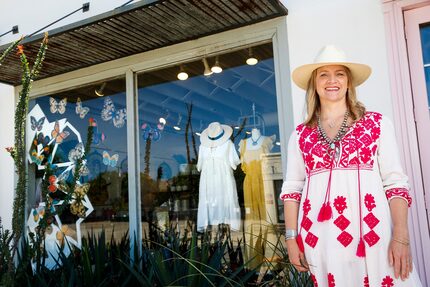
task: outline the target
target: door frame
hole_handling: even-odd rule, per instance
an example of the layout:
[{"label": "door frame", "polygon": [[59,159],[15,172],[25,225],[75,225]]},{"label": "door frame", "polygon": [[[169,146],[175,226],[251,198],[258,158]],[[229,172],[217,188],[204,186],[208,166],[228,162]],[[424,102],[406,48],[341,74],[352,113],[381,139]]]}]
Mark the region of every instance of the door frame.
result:
[{"label": "door frame", "polygon": [[411,231],[411,243],[413,257],[421,279],[423,286],[430,286],[430,263],[425,256],[430,248],[429,215],[426,209],[426,201],[424,192],[423,175],[420,159],[419,146],[414,111],[411,77],[409,66],[405,29],[404,12],[426,6],[430,6],[430,0],[383,0],[382,4],[384,16],[387,48],[390,80],[394,114],[396,116],[394,119],[396,133],[399,144],[402,162],[406,172],[409,177],[413,202],[412,206],[409,211],[409,227]]}]

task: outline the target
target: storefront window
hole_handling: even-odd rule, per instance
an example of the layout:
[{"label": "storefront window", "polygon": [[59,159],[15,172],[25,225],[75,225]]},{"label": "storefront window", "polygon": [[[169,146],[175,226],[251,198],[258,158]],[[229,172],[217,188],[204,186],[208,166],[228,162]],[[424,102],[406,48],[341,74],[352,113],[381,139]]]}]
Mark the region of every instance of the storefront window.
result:
[{"label": "storefront window", "polygon": [[142,215],[143,232],[153,222],[163,229],[178,224],[181,229],[189,222],[194,223],[199,231],[216,228],[221,224],[230,226],[231,231],[237,235],[261,232],[261,225],[277,224],[283,219],[277,198],[282,176],[277,103],[272,43],[268,43],[228,53],[221,54],[155,71],[138,74],[138,101],[140,152]]},{"label": "storefront window", "polygon": [[[54,209],[58,209],[64,199],[75,191],[70,204],[64,206],[60,216],[47,219],[50,226],[46,234],[47,240],[51,239],[62,244],[62,233],[73,244],[80,245],[81,238],[93,233],[98,234],[104,229],[108,241],[112,237],[119,241],[127,232],[129,227],[128,200],[127,147],[127,132],[125,78],[119,78],[37,98],[30,101],[27,134],[27,140],[30,175],[30,197],[29,201],[32,209],[28,222],[29,230],[34,229],[40,218],[47,214],[48,200]],[[88,126],[93,126],[93,138],[88,152],[77,177],[78,181],[72,191],[75,173],[75,167],[87,143]],[[42,182],[47,183],[47,190],[44,191]],[[49,167],[51,175],[46,173]]]}]

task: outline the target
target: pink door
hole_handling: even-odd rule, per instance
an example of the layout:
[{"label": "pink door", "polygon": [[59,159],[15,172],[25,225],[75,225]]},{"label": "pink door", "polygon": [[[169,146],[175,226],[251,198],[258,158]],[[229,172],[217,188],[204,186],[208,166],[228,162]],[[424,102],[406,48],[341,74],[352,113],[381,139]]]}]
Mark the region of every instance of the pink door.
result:
[{"label": "pink door", "polygon": [[420,158],[427,211],[428,219],[430,215],[429,209],[430,205],[430,6],[426,6],[421,8],[405,11],[404,15],[405,23],[405,30],[407,41],[407,45],[409,60],[412,89],[415,118],[417,130]]}]

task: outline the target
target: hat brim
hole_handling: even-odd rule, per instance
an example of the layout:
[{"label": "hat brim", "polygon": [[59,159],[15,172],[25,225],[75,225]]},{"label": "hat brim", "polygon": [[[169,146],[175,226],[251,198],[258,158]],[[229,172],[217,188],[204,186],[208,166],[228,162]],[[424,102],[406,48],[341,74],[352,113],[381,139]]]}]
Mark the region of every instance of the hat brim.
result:
[{"label": "hat brim", "polygon": [[201,145],[208,147],[216,147],[221,145],[231,138],[231,136],[233,132],[233,128],[227,125],[221,124],[221,128],[225,131],[224,132],[223,136],[216,140],[213,140],[209,139],[208,134],[208,128],[207,128],[201,133],[200,138]]},{"label": "hat brim", "polygon": [[308,64],[300,66],[295,69],[292,74],[292,78],[295,84],[301,88],[307,90],[309,80],[311,77],[313,71],[319,68],[324,66],[337,65],[341,65],[347,67],[351,71],[352,77],[352,84],[354,87],[358,86],[367,80],[371,73],[371,69],[370,66],[363,64],[347,62],[326,62],[324,63],[320,63]]}]

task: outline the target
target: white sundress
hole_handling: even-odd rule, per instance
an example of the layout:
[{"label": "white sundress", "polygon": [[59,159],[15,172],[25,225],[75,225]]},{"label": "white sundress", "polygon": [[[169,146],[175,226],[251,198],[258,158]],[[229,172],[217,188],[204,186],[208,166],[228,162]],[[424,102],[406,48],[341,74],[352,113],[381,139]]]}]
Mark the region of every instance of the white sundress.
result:
[{"label": "white sundress", "polygon": [[[287,173],[282,189],[280,199],[300,202],[298,221],[299,234],[298,243],[302,242],[305,255],[310,267],[311,276],[315,286],[321,287],[348,286],[370,286],[385,287],[400,286],[421,287],[415,267],[408,280],[395,279],[393,270],[388,261],[388,247],[391,239],[392,223],[389,202],[392,198],[399,197],[411,204],[407,179],[401,168],[393,127],[390,121],[379,113],[367,112],[364,117],[352,125],[340,142],[338,157],[330,156],[327,152],[328,145],[319,139],[317,128],[308,127],[302,124],[298,126],[291,136],[288,144]],[[323,221],[317,221],[323,203],[331,206],[332,216]],[[358,249],[360,238],[365,248]],[[361,250],[361,256],[357,256],[357,250]],[[331,185],[329,183],[331,171]]]},{"label": "white sundress", "polygon": [[201,171],[199,187],[199,200],[198,207],[197,228],[200,232],[209,225],[217,225],[222,223],[229,224],[231,229],[240,230],[240,223],[241,219],[237,193],[236,184],[233,173],[240,161],[231,139],[226,142],[216,147],[206,147],[200,144],[199,151],[199,156],[197,165],[197,169]]}]

